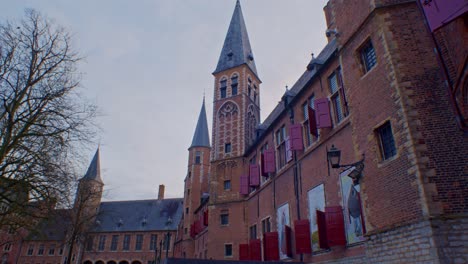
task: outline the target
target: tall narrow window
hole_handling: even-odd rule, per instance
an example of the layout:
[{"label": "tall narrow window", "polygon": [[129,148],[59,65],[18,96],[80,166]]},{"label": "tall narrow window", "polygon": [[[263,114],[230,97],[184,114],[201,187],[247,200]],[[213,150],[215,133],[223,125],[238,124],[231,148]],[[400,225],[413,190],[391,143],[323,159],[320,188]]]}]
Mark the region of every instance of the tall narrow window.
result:
[{"label": "tall narrow window", "polygon": [[232,257],[232,244],[225,244],[225,248],[224,255],[226,257]]},{"label": "tall narrow window", "polygon": [[335,122],[338,123],[342,121],[348,114],[347,102],[346,99],[342,82],[341,71],[339,67],[328,79],[329,87],[331,95],[331,99],[334,115]]},{"label": "tall narrow window", "polygon": [[87,239],[86,247],[86,251],[92,251],[93,249],[94,238],[93,236],[89,236]]},{"label": "tall narrow window", "polygon": [[376,64],[377,63],[376,54],[372,43],[369,39],[362,47],[359,52],[361,57],[361,62],[363,66],[364,72],[366,73],[372,69]]},{"label": "tall narrow window", "polygon": [[229,213],[226,211],[225,211],[221,213],[220,218],[221,225],[228,225],[229,223]]},{"label": "tall narrow window", "polygon": [[257,239],[257,225],[252,225],[254,226],[251,226],[249,230],[250,240]]},{"label": "tall narrow window", "polygon": [[201,162],[201,153],[200,151],[196,151],[195,160],[195,164],[200,164]]},{"label": "tall narrow window", "polygon": [[224,190],[230,190],[231,188],[231,181],[229,180],[225,180],[224,183]]},{"label": "tall narrow window", "polygon": [[396,148],[391,126],[390,122],[388,121],[376,130],[376,131],[378,135],[380,148],[383,160],[386,160],[396,155]]},{"label": "tall narrow window", "polygon": [[32,245],[29,245],[27,253],[28,257],[29,256],[33,255],[34,251],[34,245],[30,244]]},{"label": "tall narrow window", "polygon": [[271,226],[270,217],[268,217],[262,220],[262,233],[264,234],[270,232],[271,232]]},{"label": "tall narrow window", "polygon": [[220,98],[226,98],[227,82],[226,80],[222,80],[220,83]]},{"label": "tall narrow window", "polygon": [[101,235],[99,238],[98,250],[100,251],[104,251],[106,239],[106,236],[105,235]]},{"label": "tall narrow window", "polygon": [[111,242],[111,246],[110,250],[112,251],[116,251],[117,250],[118,242],[119,235],[113,235],[112,238]]},{"label": "tall narrow window", "polygon": [[[317,138],[313,135],[312,134],[310,130],[310,126],[309,122],[311,122],[311,120],[309,117],[309,107],[315,110],[315,96],[313,95],[309,97],[309,99],[302,105],[303,111],[303,120],[304,118],[303,124],[303,128],[305,136],[304,135],[305,144],[306,146],[310,146],[313,142],[317,140]],[[315,118],[311,119],[315,121]]]},{"label": "tall narrow window", "polygon": [[231,143],[226,143],[225,146],[225,153],[231,153]]},{"label": "tall narrow window", "polygon": [[11,243],[6,243],[4,247],[4,251],[7,252],[11,251]]},{"label": "tall narrow window", "polygon": [[49,249],[48,255],[52,256],[53,255],[55,254],[55,244],[52,244]]},{"label": "tall narrow window", "polygon": [[278,167],[278,169],[280,169],[284,166],[286,165],[286,149],[285,144],[286,130],[284,124],[280,129],[276,131],[276,147],[278,162],[277,161]]},{"label": "tall narrow window", "polygon": [[123,245],[123,250],[128,251],[130,247],[130,243],[131,237],[130,235],[126,235],[124,236]]},{"label": "tall narrow window", "polygon": [[157,234],[151,234],[150,246],[150,250],[154,250],[153,251],[156,249],[157,245]]},{"label": "tall narrow window", "polygon": [[231,78],[231,92],[232,96],[237,95],[238,91],[238,76],[236,75]]},{"label": "tall narrow window", "polygon": [[39,247],[38,251],[38,255],[43,255],[44,253],[44,244],[40,244]]},{"label": "tall narrow window", "polygon": [[135,250],[139,251],[142,250],[143,236],[144,235],[138,234],[136,237]]}]

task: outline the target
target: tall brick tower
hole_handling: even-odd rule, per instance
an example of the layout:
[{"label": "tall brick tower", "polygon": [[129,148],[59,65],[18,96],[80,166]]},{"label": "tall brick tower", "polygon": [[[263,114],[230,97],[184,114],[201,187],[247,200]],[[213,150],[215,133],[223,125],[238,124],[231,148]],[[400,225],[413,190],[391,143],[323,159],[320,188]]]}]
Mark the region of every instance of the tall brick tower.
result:
[{"label": "tall brick tower", "polygon": [[260,120],[260,80],[258,76],[239,0],[237,1],[216,69],[213,73],[214,79],[213,127],[211,159],[210,204],[209,210],[210,220],[208,247],[208,256],[215,259],[223,259],[225,255],[226,245],[231,245],[233,259],[238,259],[238,243],[247,237],[244,233],[246,229],[244,225],[245,210],[240,193],[240,176],[247,173],[246,161],[243,156],[249,145],[254,142],[256,134],[256,128]]},{"label": "tall brick tower", "polygon": [[189,228],[194,221],[194,212],[200,205],[203,197],[207,197],[209,190],[208,186],[210,165],[210,149],[211,151],[205,106],[205,99],[203,99],[202,105],[192,142],[188,150],[189,152],[187,175],[185,180],[184,195],[184,211],[181,249],[180,250],[182,257],[192,257],[194,253],[194,245],[193,240],[190,236]]},{"label": "tall brick tower", "polygon": [[98,148],[92,160],[84,177],[80,178],[74,204],[75,210],[78,210],[78,207],[83,207],[81,208],[87,212],[85,213],[96,215],[101,201],[104,184],[101,177],[100,172],[100,152],[99,148]]}]

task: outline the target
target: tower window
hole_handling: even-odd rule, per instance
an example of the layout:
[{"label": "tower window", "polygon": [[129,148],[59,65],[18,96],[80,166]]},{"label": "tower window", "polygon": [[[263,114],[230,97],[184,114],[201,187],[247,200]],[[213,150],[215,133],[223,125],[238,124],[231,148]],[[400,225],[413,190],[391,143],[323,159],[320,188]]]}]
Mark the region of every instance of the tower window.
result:
[{"label": "tower window", "polygon": [[231,188],[231,181],[230,180],[226,180],[225,182],[224,180],[224,190],[230,190]]},{"label": "tower window", "polygon": [[231,143],[226,143],[225,146],[225,153],[231,153]]},{"label": "tower window", "polygon": [[195,160],[195,164],[200,164],[201,162],[201,153],[200,151],[196,151]]},{"label": "tower window", "polygon": [[226,98],[227,82],[226,80],[222,80],[220,83],[220,97],[222,98]]},{"label": "tower window", "polygon": [[238,91],[238,78],[239,77],[235,76],[231,78],[231,92],[232,96],[237,95]]},{"label": "tower window", "polygon": [[378,134],[380,148],[383,160],[386,160],[396,155],[396,148],[390,122],[388,121],[376,130],[377,136]]},{"label": "tower window", "polygon": [[362,47],[359,52],[361,57],[361,62],[363,66],[364,72],[365,74],[369,71],[377,64],[376,54],[372,43],[369,39]]}]

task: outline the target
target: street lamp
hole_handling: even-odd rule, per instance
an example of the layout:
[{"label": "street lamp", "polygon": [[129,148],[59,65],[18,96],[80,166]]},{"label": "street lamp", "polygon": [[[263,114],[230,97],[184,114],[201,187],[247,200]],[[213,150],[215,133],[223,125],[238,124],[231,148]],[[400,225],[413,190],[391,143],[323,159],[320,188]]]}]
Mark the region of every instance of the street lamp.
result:
[{"label": "street lamp", "polygon": [[166,222],[166,228],[167,232],[166,237],[166,244],[165,242],[166,250],[166,260],[168,257],[168,253],[170,241],[170,238],[171,236],[169,228],[172,223],[172,221],[171,217],[168,217],[167,221]]},{"label": "street lamp", "polygon": [[364,163],[365,157],[364,153],[362,156],[363,156],[361,160],[357,162],[350,164],[345,164],[341,165],[340,163],[341,157],[341,150],[337,149],[333,144],[331,149],[327,151],[327,162],[329,162],[332,168],[336,169],[337,168],[345,168],[345,170],[347,170],[352,169],[347,176],[351,178],[352,178],[354,185],[359,184],[359,180],[362,176],[362,172],[364,168]]}]

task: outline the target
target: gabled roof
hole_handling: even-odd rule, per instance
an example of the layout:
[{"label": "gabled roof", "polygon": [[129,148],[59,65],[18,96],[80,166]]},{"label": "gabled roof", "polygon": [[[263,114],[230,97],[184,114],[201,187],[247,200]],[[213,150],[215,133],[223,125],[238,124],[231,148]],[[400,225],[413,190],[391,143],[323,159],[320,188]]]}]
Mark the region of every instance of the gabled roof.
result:
[{"label": "gabled roof", "polygon": [[[330,60],[337,49],[338,45],[336,39],[332,39],[323,49],[317,57],[312,59],[309,63],[305,72],[301,75],[292,88],[288,90],[285,94],[286,94],[294,99],[302,90],[306,88],[307,84],[316,76],[317,76],[319,71],[323,64]],[[263,122],[263,123],[259,125],[259,129],[260,129],[264,132],[278,119],[285,109],[283,102],[279,102],[278,104]]]},{"label": "gabled roof", "polygon": [[205,106],[205,100],[203,97],[203,101],[202,105],[197,124],[190,148],[195,147],[210,147],[209,134],[207,120]]},{"label": "gabled roof", "polygon": [[236,6],[229,27],[219,59],[216,69],[213,74],[244,64],[247,64],[254,74],[258,77],[254,59],[251,47],[239,0],[237,0]]},{"label": "gabled roof", "polygon": [[[164,230],[176,230],[179,223],[182,217],[183,211],[183,198],[177,198],[173,199],[166,199],[160,200],[156,199],[146,200],[117,201],[111,202],[101,202],[98,215],[96,219],[96,224],[93,232],[135,231]],[[168,227],[166,224],[169,218],[173,221],[171,223]]]},{"label": "gabled roof", "polygon": [[98,147],[85,175],[81,180],[93,180],[103,183],[100,173],[100,151]]}]

